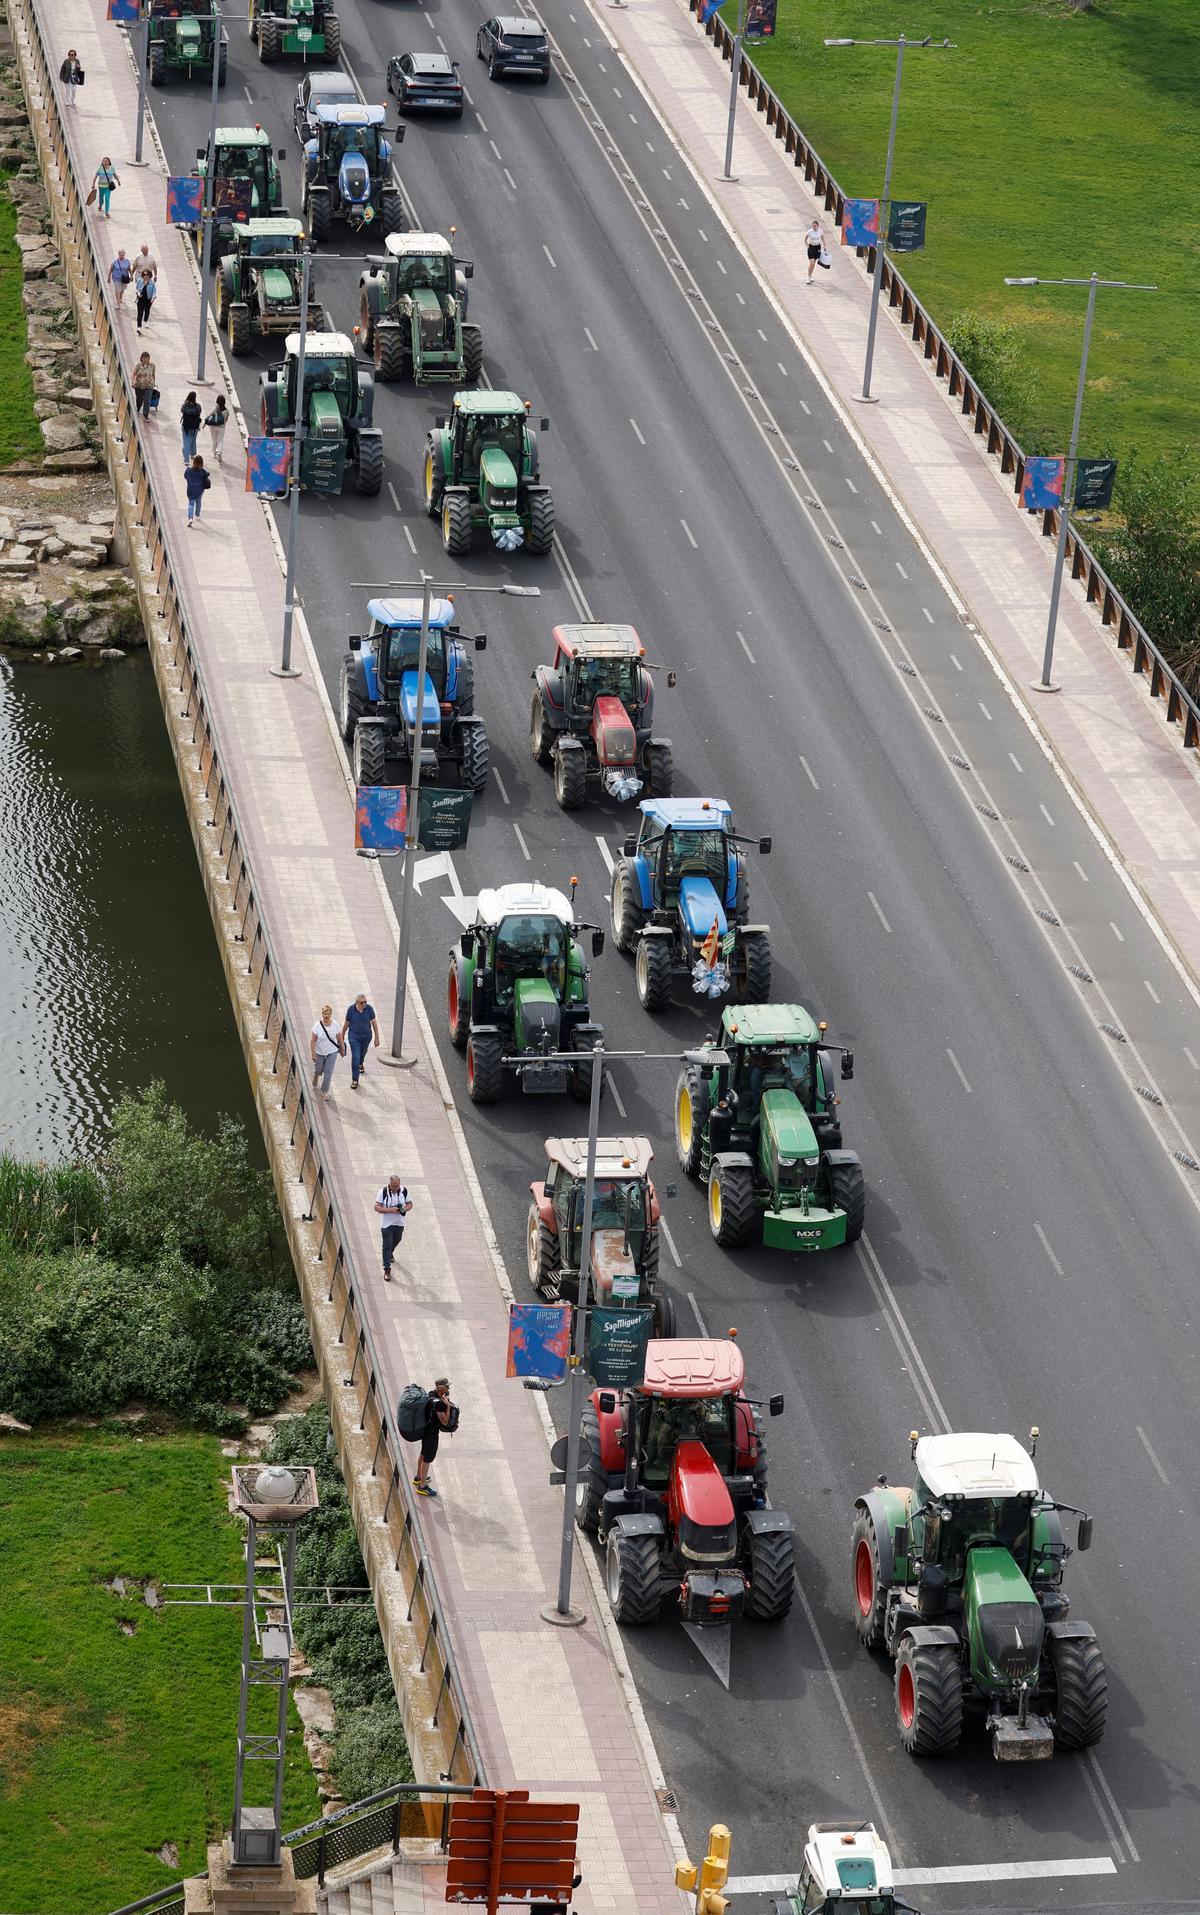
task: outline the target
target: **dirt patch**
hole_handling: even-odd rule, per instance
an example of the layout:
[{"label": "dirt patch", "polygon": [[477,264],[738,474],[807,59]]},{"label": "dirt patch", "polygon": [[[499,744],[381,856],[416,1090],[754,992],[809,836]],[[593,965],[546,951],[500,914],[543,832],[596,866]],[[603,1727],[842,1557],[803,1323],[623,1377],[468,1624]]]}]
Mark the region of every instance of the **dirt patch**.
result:
[{"label": "dirt patch", "polygon": [[15,1700],[0,1703],[0,1748],[4,1753],[4,1796],[15,1796],[25,1784],[35,1755],[40,1747],[56,1737],[63,1728],[66,1713],[64,1709],[48,1707],[38,1701]]},{"label": "dirt patch", "polygon": [[176,1843],[168,1839],[152,1852],[155,1858],[165,1866],[172,1870],[178,1870],[180,1863],[179,1852]]}]

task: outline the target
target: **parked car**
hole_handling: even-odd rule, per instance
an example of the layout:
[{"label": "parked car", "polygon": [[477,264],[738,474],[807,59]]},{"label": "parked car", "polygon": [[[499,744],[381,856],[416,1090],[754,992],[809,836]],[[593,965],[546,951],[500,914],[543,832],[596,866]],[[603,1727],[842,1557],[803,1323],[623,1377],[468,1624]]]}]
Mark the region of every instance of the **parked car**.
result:
[{"label": "parked car", "polygon": [[315,69],[307,71],[297,86],[294,104],[294,124],[297,137],[303,142],[312,136],[317,105],[358,105],[360,96],[355,82],[342,70],[334,68],[329,70]]},{"label": "parked car", "polygon": [[457,63],[441,53],[405,53],[391,57],[387,70],[387,88],[396,95],[401,112],[408,113],[427,110],[445,112],[461,118],[464,108],[464,90]]},{"label": "parked car", "polygon": [[521,16],[497,16],[484,21],[477,33],[477,56],[487,62],[490,80],[496,81],[505,72],[527,73],[545,84],[550,78],[550,49],[545,33],[537,21]]}]

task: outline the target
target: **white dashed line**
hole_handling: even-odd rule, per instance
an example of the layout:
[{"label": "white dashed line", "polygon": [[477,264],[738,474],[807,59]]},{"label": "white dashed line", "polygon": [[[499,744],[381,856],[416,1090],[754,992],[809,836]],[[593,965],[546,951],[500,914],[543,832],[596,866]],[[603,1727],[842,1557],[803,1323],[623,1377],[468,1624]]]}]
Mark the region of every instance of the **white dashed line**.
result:
[{"label": "white dashed line", "polygon": [[1086,883],[1090,881],[1086,872],[1078,860],[1073,860],[1073,865],[1082,881]]},{"label": "white dashed line", "polygon": [[1018,773],[1023,775],[1023,768],[1020,762],[1011,750],[1007,754],[1011,762]]},{"label": "white dashed line", "polygon": [[445,44],[440,35],[436,35],[437,44],[445,55],[448,51]]},{"label": "white dashed line", "polygon": [[742,632],[738,630],[736,635],[749,661],[752,665],[756,663],[754,656]]},{"label": "white dashed line", "polygon": [[761,328],[756,328],[759,337],[765,344],[767,341],[767,336]]},{"label": "white dashed line", "polygon": [[482,115],[483,114],[477,114],[478,119],[481,131],[487,134],[487,124]]},{"label": "white dashed line", "polygon": [[531,855],[528,848],[523,834],[519,825],[514,820],[513,828],[519,844],[524,856],[527,861],[531,861]]},{"label": "white dashed line", "polygon": [[583,43],[590,52],[591,49],[591,41],[587,36],[583,36]]},{"label": "white dashed line", "polygon": [[686,520],[681,519],[680,523],[693,549],[698,549],[698,544],[687,523]]},{"label": "white dashed line", "polygon": [[1145,987],[1155,1004],[1160,1005],[1162,1001],[1158,994],[1148,979],[1142,979]]},{"label": "white dashed line", "polygon": [[1042,1227],[1035,1221],[1034,1230],[1051,1264],[1058,1275],[1063,1277],[1064,1273],[1063,1267],[1054,1252]]},{"label": "white dashed line", "polygon": [[615,84],[613,88],[614,95],[619,99],[623,97],[619,88]]},{"label": "white dashed line", "polygon": [[873,891],[868,891],[867,895],[883,927],[887,933],[891,934],[892,928],[885,915]]},{"label": "white dashed line", "polygon": [[704,243],[708,243],[708,236],[704,229],[698,227],[697,230],[701,239]]},{"label": "white dashed line", "polygon": [[1125,940],[1123,934],[1115,922],[1110,920],[1110,928],[1118,941],[1123,943]]},{"label": "white dashed line", "polygon": [[819,785],[805,757],[801,755],[799,761],[805,772],[814,790],[819,790]]},{"label": "white dashed line", "polygon": [[1135,1426],[1138,1435],[1156,1472],[1165,1486],[1169,1486],[1169,1480],[1142,1426]]},{"label": "white dashed line", "polygon": [[900,561],[894,561],[896,568],[902,578],[908,581],[908,575],[904,567]]},{"label": "white dashed line", "polygon": [[846,475],[846,483],[851,492],[857,494],[858,489],[853,480]]},{"label": "white dashed line", "polygon": [[707,1339],[708,1333],[706,1323],[696,1298],[692,1291],[687,1291],[687,1297],[697,1323],[701,1337]]},{"label": "white dashed line", "polygon": [[406,524],[403,528],[411,553],[415,556],[417,549],[410,529]]},{"label": "white dashed line", "polygon": [[1045,818],[1047,823],[1053,827],[1055,825],[1055,821],[1045,804],[1039,801],[1039,808]]},{"label": "white dashed line", "polygon": [[876,534],[882,536],[882,529],[878,523],[872,519],[870,522],[873,530]]},{"label": "white dashed line", "polygon": [[499,772],[493,764],[491,771],[491,776],[499,791],[504,804],[508,806],[510,802],[506,788]]},{"label": "white dashed line", "polygon": [[[739,304],[744,306],[746,302],[743,296],[740,292],[734,292]],[[807,408],[805,408],[806,412]]]},{"label": "white dashed line", "polygon": [[1200,1062],[1189,1048],[1185,1044],[1183,1051],[1191,1066],[1195,1070],[1200,1071]]},{"label": "white dashed line", "polygon": [[922,607],[923,614],[926,619],[931,625],[935,623],[934,617],[927,607]]},{"label": "white dashed line", "polygon": [[399,514],[402,509],[399,500],[392,483],[388,482],[387,488],[392,500],[395,509]]},{"label": "white dashed line", "polygon": [[246,85],[243,89],[245,96],[248,102],[253,103],[253,96],[250,90]]},{"label": "white dashed line", "polygon": [[642,433],[635,419],[631,417],[629,422],[640,444],[645,446],[646,442]]},{"label": "white dashed line", "polygon": [[665,1219],[660,1216],[660,1227],[672,1258],[677,1268],[682,1268],[682,1264],[671,1233]]},{"label": "white dashed line", "polygon": [[828,452],[832,455],[834,450],[831,443],[827,438],[823,438],[822,442]]},{"label": "white dashed line", "polygon": [[719,258],[716,263],[723,275],[726,275],[727,270],[722,261]]},{"label": "white dashed line", "polygon": [[597,65],[600,72],[606,74],[607,72],[607,68],[603,62],[598,61]]},{"label": "white dashed line", "polygon": [[986,719],[991,723],[992,715],[984,702],[979,700],[979,707]]},{"label": "white dashed line", "polygon": [[635,125],[638,125],[637,116],[630,111],[629,116],[630,121]]},{"label": "white dashed line", "polygon": [[552,268],[556,268],[556,262],[547,245],[543,242],[543,250]]},{"label": "white dashed line", "polygon": [[950,659],[956,670],[962,672],[964,668],[956,655],[950,653]]},{"label": "white dashed line", "polygon": [[611,877],[614,867],[614,859],[603,834],[595,834],[597,844],[608,873]]},{"label": "white dashed line", "polygon": [[645,143],[648,151],[653,154],[655,151],[655,147],[651,141],[647,140]]},{"label": "white dashed line", "polygon": [[610,1095],[621,1118],[625,1120],[627,1116],[625,1109],[611,1071],[609,1069],[605,1074]]},{"label": "white dashed line", "polygon": [[502,156],[494,138],[490,138],[489,143],[497,161],[501,161]]},{"label": "white dashed line", "polygon": [[811,410],[807,403],[802,400],[800,402],[802,410],[806,416],[811,416]]},{"label": "white dashed line", "polygon": [[787,369],[782,362],[777,361],[777,365],[783,377],[788,377],[789,375]]},{"label": "white dashed line", "polygon": [[947,1054],[954,1070],[966,1091],[971,1093],[971,1087],[952,1049],[947,1046]]},{"label": "white dashed line", "polygon": [[473,108],[475,104],[473,98],[470,94],[468,89],[464,86],[463,90],[466,103]]},{"label": "white dashed line", "polygon": [[595,340],[588,327],[584,326],[585,335],[592,350],[598,352],[598,347]]},{"label": "white dashed line", "polygon": [[502,170],[504,170],[505,176],[512,190],[516,193],[517,189],[515,180],[507,167]]}]

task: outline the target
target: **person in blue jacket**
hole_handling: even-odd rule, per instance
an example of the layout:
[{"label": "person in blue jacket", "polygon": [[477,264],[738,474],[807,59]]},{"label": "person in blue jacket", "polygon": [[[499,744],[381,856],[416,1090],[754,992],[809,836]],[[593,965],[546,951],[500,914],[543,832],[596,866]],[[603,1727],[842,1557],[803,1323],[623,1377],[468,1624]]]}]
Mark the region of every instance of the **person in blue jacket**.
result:
[{"label": "person in blue jacket", "polygon": [[186,471],[185,480],[188,501],[187,516],[188,529],[191,529],[193,520],[200,520],[203,496],[211,484],[211,479],[205,468],[202,456],[196,453]]}]

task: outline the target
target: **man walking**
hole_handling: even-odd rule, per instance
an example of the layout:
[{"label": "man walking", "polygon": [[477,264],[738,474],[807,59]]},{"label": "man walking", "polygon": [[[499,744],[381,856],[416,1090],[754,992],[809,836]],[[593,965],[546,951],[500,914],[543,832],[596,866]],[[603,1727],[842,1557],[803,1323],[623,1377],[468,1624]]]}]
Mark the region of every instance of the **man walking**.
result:
[{"label": "man walking", "polygon": [[437,1498],[438,1492],[428,1479],[429,1469],[437,1454],[442,1429],[451,1429],[455,1418],[455,1406],[450,1402],[450,1381],[444,1377],[436,1380],[428,1399],[425,1431],[421,1441],[421,1452],[416,1474],[413,1480],[418,1495]]},{"label": "man walking", "polygon": [[376,1012],[361,991],[346,1012],[339,1036],[342,1041],[348,1040],[352,1067],[351,1088],[358,1090],[361,1072],[365,1071],[365,1053],[372,1043],[378,1049],[380,1041]]},{"label": "man walking", "polygon": [[394,1255],[403,1238],[405,1218],[413,1207],[407,1188],[398,1175],[393,1174],[379,1192],[375,1202],[375,1209],[380,1221],[383,1276],[385,1282],[390,1282]]}]

